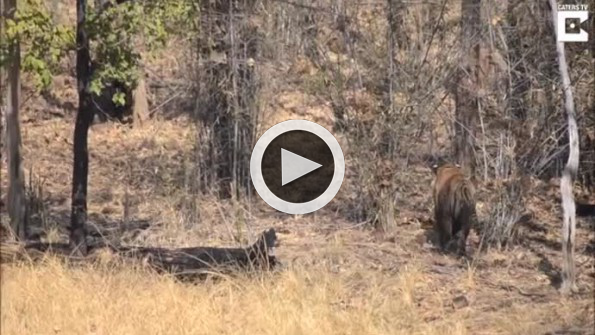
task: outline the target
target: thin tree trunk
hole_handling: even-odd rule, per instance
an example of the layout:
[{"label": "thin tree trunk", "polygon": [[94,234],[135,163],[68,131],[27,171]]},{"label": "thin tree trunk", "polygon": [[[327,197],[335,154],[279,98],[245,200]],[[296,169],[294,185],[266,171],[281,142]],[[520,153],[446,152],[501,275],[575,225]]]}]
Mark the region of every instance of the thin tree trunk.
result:
[{"label": "thin tree trunk", "polygon": [[[568,68],[565,56],[564,42],[556,41],[556,47],[558,63],[564,96],[564,107],[567,117],[570,153],[560,182],[560,189],[562,198],[563,216],[562,238],[563,266],[561,292],[567,294],[577,290],[574,259],[575,232],[576,222],[576,210],[572,187],[573,179],[577,176],[579,161],[579,143],[578,128],[575,115],[575,110],[572,90]],[[557,31],[557,5],[555,0],[550,0],[554,30]]]},{"label": "thin tree trunk", "polygon": [[480,10],[481,0],[463,0],[461,11],[461,33],[460,37],[463,56],[461,60],[461,66],[458,77],[455,98],[456,109],[455,114],[455,123],[454,127],[455,131],[454,152],[456,161],[471,172],[474,172],[474,153],[473,149],[475,140],[475,132],[478,114],[478,100],[477,96],[478,86],[478,68],[479,54]]},{"label": "thin tree trunk", "polygon": [[[17,238],[24,239],[26,236],[27,221],[24,174],[22,166],[21,145],[21,137],[19,119],[20,91],[20,80],[19,76],[20,68],[20,48],[18,40],[15,43],[10,45],[8,50],[10,61],[8,68],[8,86],[6,116],[6,122],[7,166],[9,182],[7,207],[10,219],[10,224],[14,234]],[[7,18],[14,19],[16,8],[16,0],[5,0],[5,6]]]},{"label": "thin tree trunk", "polygon": [[[5,82],[4,80],[5,72],[3,67],[0,67],[0,207],[1,209],[4,205],[2,198],[2,167],[1,169],[2,156],[4,148],[4,134],[3,130],[4,104],[4,88]],[[5,0],[0,0],[0,39],[5,38]],[[4,227],[2,223],[2,217],[0,214],[0,239],[4,238]]]},{"label": "thin tree trunk", "polygon": [[77,46],[76,67],[79,103],[74,132],[74,146],[73,151],[74,155],[73,168],[70,234],[70,244],[72,249],[77,251],[83,255],[87,253],[86,233],[87,203],[87,189],[89,164],[88,149],[88,132],[93,119],[93,110],[90,103],[90,94],[87,90],[90,76],[90,67],[91,63],[88,37],[84,26],[86,18],[86,0],[77,0],[77,33],[76,40]]},{"label": "thin tree trunk", "polygon": [[136,127],[142,126],[143,123],[147,120],[149,113],[149,109],[147,95],[147,91],[145,83],[144,75],[144,71],[141,72],[141,77],[138,82],[137,87],[133,90],[132,94],[133,102],[133,126]]},{"label": "thin tree trunk", "polygon": [[398,48],[396,35],[400,32],[397,30],[403,26],[397,22],[398,8],[399,4],[395,4],[396,0],[387,0],[388,11],[387,15],[388,27],[388,61],[389,65],[388,74],[388,97],[386,105],[389,107],[389,113],[395,113],[394,100],[396,67],[395,62],[396,49]]}]

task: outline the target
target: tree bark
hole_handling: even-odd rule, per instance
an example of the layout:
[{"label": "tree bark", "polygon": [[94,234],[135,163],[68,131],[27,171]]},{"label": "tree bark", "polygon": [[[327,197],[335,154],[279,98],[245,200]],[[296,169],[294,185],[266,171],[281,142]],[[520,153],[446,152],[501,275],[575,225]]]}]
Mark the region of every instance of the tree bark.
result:
[{"label": "tree bark", "polygon": [[146,86],[143,72],[139,80],[136,88],[132,91],[133,107],[132,116],[133,122],[133,126],[136,127],[142,126],[148,117],[149,111],[149,107],[148,103]]},{"label": "tree bark", "polygon": [[455,93],[455,102],[456,106],[455,115],[455,123],[454,127],[455,131],[454,152],[456,161],[467,170],[472,173],[475,166],[474,152],[475,132],[478,115],[478,100],[477,96],[478,86],[478,68],[480,45],[479,41],[480,31],[480,10],[481,0],[463,0],[461,11],[461,33],[460,37],[463,56],[461,61]]},{"label": "tree bark", "polygon": [[396,70],[396,59],[397,51],[402,45],[399,39],[403,34],[398,33],[403,30],[403,24],[401,15],[402,5],[395,0],[387,0],[387,5],[388,9],[387,13],[388,33],[388,63],[389,67],[388,72],[388,94],[386,106],[388,106],[389,113],[394,113],[395,109],[394,104]]},{"label": "tree bark", "polygon": [[[16,237],[23,240],[26,236],[27,222],[27,207],[25,195],[25,187],[24,174],[22,166],[21,143],[21,138],[19,118],[20,92],[20,48],[18,40],[9,46],[8,52],[10,60],[8,67],[8,86],[6,116],[6,125],[7,165],[9,182],[7,207],[10,219],[10,225]],[[17,7],[16,0],[5,0],[6,17],[14,20]]]},{"label": "tree bark", "polygon": [[[577,176],[579,161],[579,143],[578,128],[576,120],[573,96],[568,67],[565,56],[564,42],[556,41],[556,48],[558,63],[562,84],[562,88],[564,95],[564,108],[567,117],[570,153],[566,165],[562,174],[560,185],[563,213],[562,241],[563,263],[562,280],[561,292],[567,294],[577,290],[576,283],[574,256],[575,235],[576,221],[576,209],[572,186],[573,180]],[[552,11],[552,17],[555,34],[557,34],[557,5],[555,0],[549,0]]]},{"label": "tree bark", "polygon": [[[4,133],[3,128],[4,118],[4,88],[5,82],[4,78],[5,74],[4,68],[0,67],[0,210],[2,210],[4,206],[4,201],[2,197],[2,171],[1,164],[3,155],[4,145]],[[5,0],[0,0],[0,38],[4,38],[5,34]],[[0,239],[3,239],[5,234],[4,226],[2,223],[2,217],[0,214]]]},{"label": "tree bark", "polygon": [[87,190],[89,165],[88,148],[88,132],[93,120],[93,110],[91,107],[91,99],[88,87],[91,71],[91,64],[89,42],[85,28],[86,12],[86,0],[77,0],[77,29],[76,42],[77,46],[76,63],[76,68],[79,102],[74,132],[74,141],[73,154],[74,152],[71,205],[70,240],[71,248],[84,256],[87,252],[86,233],[87,203]]}]

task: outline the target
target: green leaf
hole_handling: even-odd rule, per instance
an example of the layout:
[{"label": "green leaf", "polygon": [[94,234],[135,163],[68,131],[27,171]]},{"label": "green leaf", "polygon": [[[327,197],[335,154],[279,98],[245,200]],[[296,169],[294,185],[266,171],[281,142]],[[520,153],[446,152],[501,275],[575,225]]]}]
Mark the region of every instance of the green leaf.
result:
[{"label": "green leaf", "polygon": [[100,80],[92,80],[89,85],[89,91],[97,96],[100,96],[103,86]]},{"label": "green leaf", "polygon": [[124,106],[126,102],[125,94],[122,92],[118,92],[113,95],[112,100],[116,105],[120,106]]}]

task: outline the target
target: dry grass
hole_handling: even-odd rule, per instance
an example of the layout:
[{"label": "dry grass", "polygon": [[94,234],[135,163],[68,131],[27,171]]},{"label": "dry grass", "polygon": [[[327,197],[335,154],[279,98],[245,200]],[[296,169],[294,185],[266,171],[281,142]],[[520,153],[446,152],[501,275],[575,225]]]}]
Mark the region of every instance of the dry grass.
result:
[{"label": "dry grass", "polygon": [[[322,266],[307,269],[300,267],[256,278],[224,278],[219,282],[209,281],[195,285],[180,283],[169,277],[157,275],[139,267],[123,267],[111,261],[78,268],[67,267],[56,259],[48,259],[40,265],[22,264],[2,267],[2,285],[1,334],[10,334],[365,334],[494,334],[503,333],[526,334],[540,333],[562,323],[570,325],[587,322],[589,310],[574,310],[574,304],[570,301],[544,309],[533,309],[512,303],[508,308],[486,312],[472,304],[455,312],[444,299],[443,287],[428,278],[417,268],[406,268],[397,275],[388,275],[375,271],[360,271],[349,269],[336,273]],[[463,273],[464,278],[474,273]]]},{"label": "dry grass", "polygon": [[460,332],[461,323],[444,321],[433,327],[424,326],[412,298],[416,290],[423,289],[416,272],[410,272],[394,277],[379,277],[372,273],[368,273],[367,284],[364,288],[362,279],[353,279],[355,274],[335,275],[326,271],[303,271],[295,270],[255,279],[225,278],[222,282],[193,285],[180,284],[170,278],[153,275],[141,269],[134,270],[103,267],[68,269],[55,260],[49,260],[42,266],[21,265],[3,268],[3,283],[2,334],[45,334],[49,333],[78,334],[91,333],[102,334],[265,334],[394,333],[398,328],[403,333]]}]

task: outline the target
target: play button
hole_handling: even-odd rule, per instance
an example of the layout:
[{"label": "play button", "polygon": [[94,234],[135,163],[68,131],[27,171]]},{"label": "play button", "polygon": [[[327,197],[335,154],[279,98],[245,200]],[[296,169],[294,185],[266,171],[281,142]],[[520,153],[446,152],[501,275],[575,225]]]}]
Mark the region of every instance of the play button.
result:
[{"label": "play button", "polygon": [[302,120],[291,120],[277,124],[265,132],[257,142],[252,153],[250,165],[250,172],[253,184],[260,197],[268,204],[279,211],[291,214],[303,214],[315,211],[325,206],[337,193],[341,186],[345,171],[343,152],[332,134],[323,127],[313,122]]},{"label": "play button", "polygon": [[282,186],[299,178],[323,166],[310,160],[284,149],[281,149],[282,180]]}]

